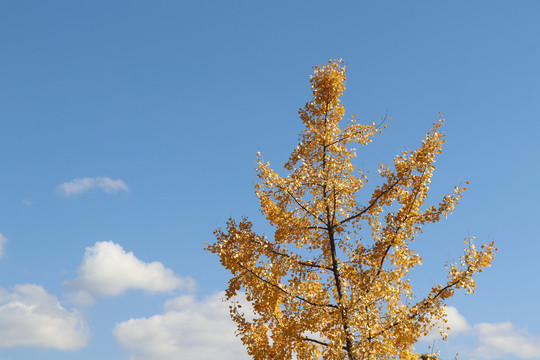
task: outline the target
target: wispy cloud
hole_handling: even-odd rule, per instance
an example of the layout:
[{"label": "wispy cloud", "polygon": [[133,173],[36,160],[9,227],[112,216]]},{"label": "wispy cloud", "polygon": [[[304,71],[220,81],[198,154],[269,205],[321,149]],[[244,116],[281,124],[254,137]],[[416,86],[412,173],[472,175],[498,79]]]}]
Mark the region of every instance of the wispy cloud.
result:
[{"label": "wispy cloud", "polygon": [[5,244],[8,240],[8,238],[7,238],[0,233],[0,258],[2,258],[5,254]]},{"label": "wispy cloud", "polygon": [[56,189],[59,194],[67,197],[84,193],[92,189],[100,189],[110,194],[116,193],[122,191],[129,192],[130,190],[126,183],[120,179],[115,180],[104,176],[89,178],[91,177],[77,178],[59,185]]},{"label": "wispy cloud", "polygon": [[146,263],[140,260],[131,252],[126,252],[118,243],[110,242],[98,242],[92,247],[87,248],[83,259],[78,271],[78,277],[72,280],[64,282],[64,286],[79,292],[69,295],[72,301],[80,305],[91,305],[94,295],[109,296],[122,295],[127,289],[139,289],[154,293],[161,292],[168,292],[180,288],[193,289],[194,281],[190,278],[185,278],[175,275],[171,269],[165,268],[161,262]]}]

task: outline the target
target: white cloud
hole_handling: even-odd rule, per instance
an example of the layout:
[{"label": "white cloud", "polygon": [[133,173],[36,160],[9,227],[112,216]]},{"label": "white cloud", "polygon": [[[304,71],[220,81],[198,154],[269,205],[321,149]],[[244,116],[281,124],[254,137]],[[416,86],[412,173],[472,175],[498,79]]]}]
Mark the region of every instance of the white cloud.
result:
[{"label": "white cloud", "polygon": [[525,330],[518,329],[510,322],[505,322],[501,323],[478,323],[474,327],[481,345],[473,352],[474,356],[482,358],[493,359],[509,356],[514,358],[527,359],[540,358],[540,336],[534,336],[530,334]]},{"label": "white cloud", "polygon": [[112,332],[121,346],[132,352],[131,360],[176,360],[180,358],[194,360],[234,359],[241,360],[249,358],[239,339],[235,335],[235,326],[229,316],[228,303],[222,302],[223,292],[208,297],[201,301],[196,300],[194,296],[188,295],[179,297],[169,301],[165,305],[165,313],[146,318],[131,319],[117,324]]},{"label": "white cloud", "polygon": [[0,287],[0,348],[6,348],[20,346],[31,347],[54,348],[64,350],[76,350],[86,345],[89,338],[87,327],[81,316],[75,310],[69,311],[62,307],[55,296],[47,293],[41,286],[30,284],[14,286],[12,293]]},{"label": "white cloud", "polygon": [[0,258],[2,258],[5,254],[5,243],[9,240],[5,236],[0,233]]},{"label": "white cloud", "polygon": [[101,189],[110,194],[122,191],[129,192],[130,190],[128,186],[121,179],[114,180],[108,177],[102,177],[104,176],[92,178],[88,177],[82,178],[76,178],[71,181],[60,184],[57,188],[57,192],[67,197],[83,193],[95,188]]},{"label": "white cloud", "polygon": [[450,335],[456,335],[462,333],[466,333],[470,331],[471,327],[464,316],[460,314],[456,308],[452,306],[445,307],[445,312],[447,316],[447,325],[451,329],[446,332]]},{"label": "white cloud", "polygon": [[[464,316],[460,314],[456,308],[452,306],[449,306],[444,309],[446,316],[446,325],[439,321],[430,332],[430,333],[421,339],[421,341],[426,341],[430,342],[442,339],[441,338],[440,329],[443,328],[448,336],[454,336],[463,333],[467,333],[472,329]],[[450,330],[446,329],[446,327],[450,327]]]},{"label": "white cloud", "polygon": [[[462,347],[460,352],[469,358],[486,359],[504,359],[508,358],[533,359],[540,359],[540,336],[535,336],[530,334],[525,330],[520,330],[510,322],[496,323],[487,323],[487,322],[470,325],[464,316],[460,314],[456,308],[450,306],[445,309],[447,316],[447,324],[451,329],[446,331],[450,340],[460,334],[466,334],[473,344],[468,350]],[[420,340],[430,342],[440,340],[441,336],[437,328],[441,324],[437,324],[436,328]]]},{"label": "white cloud", "polygon": [[168,292],[180,288],[186,288],[191,291],[194,286],[194,282],[190,277],[184,278],[175,275],[173,271],[164,267],[162,263],[158,262],[146,263],[140,260],[131,252],[126,252],[118,243],[110,242],[96,242],[94,246],[86,248],[85,254],[78,270],[78,276],[74,280],[63,282],[67,288],[80,291],[75,294],[71,294],[71,300],[77,302],[81,305],[91,304],[91,295],[113,296],[122,294],[129,289],[139,289],[151,292]]}]

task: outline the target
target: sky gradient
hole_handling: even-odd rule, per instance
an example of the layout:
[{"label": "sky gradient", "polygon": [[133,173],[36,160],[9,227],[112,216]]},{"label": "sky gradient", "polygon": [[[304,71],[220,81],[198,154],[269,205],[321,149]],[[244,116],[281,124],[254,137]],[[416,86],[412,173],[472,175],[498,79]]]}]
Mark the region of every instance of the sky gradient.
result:
[{"label": "sky gradient", "polygon": [[4,171],[0,183],[0,360],[49,359],[167,359],[226,360],[246,359],[221,298],[228,276],[214,256],[203,251],[205,242],[214,242],[212,232],[230,217],[250,216],[257,230],[271,235],[253,192],[256,152],[280,170],[297,143],[301,125],[297,112],[311,97],[309,79],[313,66],[337,57],[346,60],[348,72],[347,90],[343,98],[348,116],[355,114],[367,124],[389,114],[388,128],[369,146],[358,151],[357,164],[370,173],[375,187],[377,162],[388,163],[403,150],[416,148],[440,112],[444,113],[447,144],[437,162],[429,200],[436,201],[456,185],[471,182],[455,213],[444,221],[427,227],[415,245],[425,260],[422,269],[414,275],[420,290],[444,278],[443,263],[460,256],[464,237],[475,236],[480,244],[494,240],[499,248],[493,267],[479,275],[476,295],[457,294],[449,303],[448,314],[454,327],[447,342],[427,339],[416,346],[421,351],[434,343],[446,360],[460,352],[460,359],[540,359],[538,236],[540,103],[540,2],[536,0],[510,1],[199,1],[0,1],[0,149]]}]

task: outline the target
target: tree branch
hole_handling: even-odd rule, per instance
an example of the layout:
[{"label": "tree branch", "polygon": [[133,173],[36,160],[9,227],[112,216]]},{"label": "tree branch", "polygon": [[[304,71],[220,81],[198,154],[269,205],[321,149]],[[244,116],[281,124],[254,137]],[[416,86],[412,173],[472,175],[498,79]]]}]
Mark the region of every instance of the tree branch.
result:
[{"label": "tree branch", "polygon": [[[389,251],[393,245],[394,241],[396,238],[398,234],[403,227],[402,224],[408,219],[414,205],[417,199],[420,192],[420,191],[421,190],[417,189],[411,202],[408,210],[407,213],[394,233],[394,235],[392,239],[388,244],[386,249],[381,259],[378,271],[376,276],[379,276],[381,272],[387,255],[388,255]],[[422,179],[424,176],[426,171],[426,167],[422,172]],[[399,215],[399,213],[395,216]]]},{"label": "tree branch", "polygon": [[304,302],[308,304],[313,306],[324,307],[328,307],[337,309],[339,306],[332,304],[322,304],[313,302],[302,297],[291,293],[280,286],[262,277],[256,273],[239,262],[236,262],[242,269],[259,280],[275,288],[288,295]]},{"label": "tree branch", "polygon": [[[342,137],[335,141],[327,145],[327,146],[331,146],[342,141],[346,140],[351,137],[358,134],[358,132]],[[385,119],[381,118],[381,122],[377,125],[375,126],[376,130],[380,130],[381,129],[381,125],[386,121],[387,117],[388,111],[386,111],[384,118]]]},{"label": "tree branch", "polygon": [[295,259],[290,255],[278,252],[274,250],[272,250],[273,253],[277,255],[286,257],[291,259],[301,265],[305,266],[310,267],[332,271],[332,268],[326,266],[320,265],[310,261],[300,261]]},{"label": "tree branch", "polygon": [[328,227],[316,226],[311,226],[307,228],[309,229],[313,229],[324,230],[328,230]]},{"label": "tree branch", "polygon": [[321,222],[321,223],[326,224],[323,220],[313,213],[297,200],[296,197],[287,190],[281,190],[283,191],[293,199],[295,203],[307,213],[313,217]]},{"label": "tree branch", "polygon": [[399,182],[399,180],[396,180],[393,184],[388,187],[385,191],[381,192],[368,206],[363,209],[358,213],[343,220],[338,223],[341,225],[360,216],[361,216],[371,209],[378,201],[382,196],[386,194],[396,186]]},{"label": "tree branch", "polygon": [[317,344],[325,346],[329,346],[330,345],[326,343],[318,340],[306,337],[302,337],[304,338],[301,338],[301,340],[317,343]]},{"label": "tree branch", "polygon": [[257,240],[255,235],[253,239],[249,239],[264,248],[263,249],[268,247],[269,248],[270,248],[269,252],[276,255],[288,258],[300,265],[308,267],[318,268],[319,269],[323,269],[331,271],[332,270],[331,268],[326,266],[320,265],[311,261],[303,261],[295,259],[294,256],[278,251],[273,248],[273,244],[269,242],[265,243],[262,242]]},{"label": "tree branch", "polygon": [[[421,305],[428,306],[429,302],[437,299],[447,290],[454,287],[462,281],[466,274],[470,272],[470,266],[468,266],[467,269],[460,278],[449,284],[440,289],[437,293],[418,303],[412,307],[419,309],[417,306]],[[370,340],[375,338],[384,332],[390,330],[394,327],[399,325],[406,320],[411,320],[421,314],[420,310],[417,310],[410,314],[407,318],[396,321],[386,328],[380,331],[376,334],[368,338]]]}]

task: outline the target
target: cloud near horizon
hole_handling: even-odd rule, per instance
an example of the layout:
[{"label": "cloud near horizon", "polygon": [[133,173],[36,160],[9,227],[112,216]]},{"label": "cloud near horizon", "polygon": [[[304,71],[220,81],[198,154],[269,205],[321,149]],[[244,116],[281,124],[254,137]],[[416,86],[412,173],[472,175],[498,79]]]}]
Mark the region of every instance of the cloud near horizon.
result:
[{"label": "cloud near horizon", "polygon": [[[113,330],[113,334],[120,345],[132,354],[130,360],[176,360],[180,354],[189,359],[196,360],[231,359],[247,360],[249,357],[240,341],[235,335],[236,326],[229,316],[228,303],[223,302],[224,291],[199,300],[193,295],[185,295],[169,300],[165,304],[163,313],[144,318],[133,318],[116,324]],[[475,343],[467,349],[462,347],[463,355],[473,359],[540,359],[540,338],[518,328],[509,322],[501,323],[482,323],[470,325],[455,307],[448,306],[445,310],[448,320],[447,325],[451,327],[447,334],[452,338],[464,333]],[[437,331],[421,339],[425,342],[432,342],[441,335]],[[245,310],[249,308],[249,304],[245,301],[245,297],[239,296]]]},{"label": "cloud near horizon", "polygon": [[473,351],[473,355],[479,357],[489,359],[496,359],[503,355],[512,356],[513,358],[528,359],[540,359],[540,336],[534,336],[524,329],[518,329],[515,325],[510,322],[503,322],[501,323],[480,323],[474,325],[474,329],[481,345]]},{"label": "cloud near horizon", "polygon": [[[241,342],[235,335],[236,325],[230,320],[228,303],[222,301],[225,292],[220,292],[198,301],[193,295],[185,295],[167,301],[164,307],[164,313],[155,315],[148,318],[134,318],[116,324],[113,334],[121,346],[132,353],[131,360],[177,360],[180,353],[184,359],[197,360],[229,359],[246,360],[250,359]],[[238,299],[245,303],[245,299]],[[243,308],[248,308],[248,304]]]},{"label": "cloud near horizon", "polygon": [[[463,355],[467,355],[469,358],[486,359],[501,359],[509,357],[523,359],[540,359],[540,336],[535,336],[522,329],[518,329],[512,322],[492,323],[486,322],[470,325],[464,316],[460,314],[455,307],[449,306],[445,308],[447,324],[451,329],[446,331],[449,338],[464,334],[474,339],[477,345],[472,349],[464,351]],[[439,331],[435,327],[427,336],[420,341],[431,342],[441,338]]]},{"label": "cloud near horizon", "polygon": [[59,185],[56,189],[58,193],[66,197],[68,197],[84,193],[94,188],[100,189],[109,194],[116,193],[120,191],[129,192],[130,190],[126,183],[120,179],[115,180],[104,176],[89,178],[91,177],[77,178]]},{"label": "cloud near horizon", "polygon": [[0,287],[0,348],[22,347],[29,347],[52,348],[62,350],[77,350],[85,346],[90,338],[86,323],[76,310],[68,311],[61,305],[56,297],[50,294],[41,286],[32,284],[15,285],[12,293]]},{"label": "cloud near horizon", "polygon": [[131,252],[127,252],[118,244],[111,241],[105,242],[96,242],[93,247],[87,247],[81,264],[78,270],[78,276],[74,279],[63,283],[66,288],[79,291],[69,296],[72,301],[81,305],[90,305],[93,301],[93,296],[97,295],[104,296],[119,296],[129,289],[138,289],[153,293],[162,292],[169,292],[181,288],[193,290],[194,282],[191,278],[178,276],[170,269],[166,268],[159,262],[146,263],[140,260]]}]

